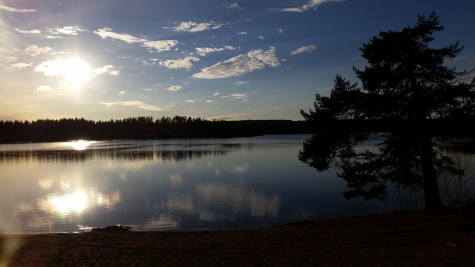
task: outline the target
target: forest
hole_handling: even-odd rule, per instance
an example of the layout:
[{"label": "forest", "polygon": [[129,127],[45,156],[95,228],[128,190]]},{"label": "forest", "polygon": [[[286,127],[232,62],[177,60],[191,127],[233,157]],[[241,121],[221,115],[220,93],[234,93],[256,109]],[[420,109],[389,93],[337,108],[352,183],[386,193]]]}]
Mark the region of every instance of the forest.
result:
[{"label": "forest", "polygon": [[83,118],[66,118],[57,120],[41,119],[34,121],[6,121],[0,120],[0,142],[6,143],[15,142],[81,140],[134,139],[157,139],[180,138],[220,138],[252,136],[274,134],[293,134],[310,133],[307,122],[303,121],[279,120],[247,120],[237,121],[209,120],[184,116],[164,117],[155,120],[150,116],[132,117],[120,120],[99,121],[87,120]]},{"label": "forest", "polygon": [[[41,119],[34,121],[20,121],[0,120],[0,142],[4,143],[21,142],[36,142],[75,140],[144,139],[195,138],[221,138],[254,136],[274,134],[309,134],[324,129],[319,127],[320,123],[316,122],[283,120],[243,120],[237,121],[209,120],[184,116],[164,117],[154,120],[152,116],[126,118],[121,120],[95,121],[82,118],[65,118],[57,120],[47,119]],[[456,119],[446,120],[434,120],[430,122],[431,128],[438,133],[438,137],[443,139],[450,138],[473,138],[475,134],[475,117],[460,116]],[[370,132],[384,132],[389,131],[393,128],[404,127],[405,123],[396,121],[384,125],[375,120],[354,121],[350,120],[340,120],[341,128],[354,128],[354,123],[360,124],[358,128]]]}]

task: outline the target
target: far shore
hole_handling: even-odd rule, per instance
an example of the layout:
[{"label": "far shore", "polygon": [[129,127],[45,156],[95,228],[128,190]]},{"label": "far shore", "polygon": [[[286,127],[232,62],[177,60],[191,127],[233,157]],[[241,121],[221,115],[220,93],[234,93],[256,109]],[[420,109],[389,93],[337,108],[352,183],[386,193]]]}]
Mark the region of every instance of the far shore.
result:
[{"label": "far shore", "polygon": [[1,244],[0,266],[475,266],[475,211],[462,210],[438,213],[429,211],[396,212],[341,219],[327,219],[298,222],[261,229],[250,229],[187,231],[148,231],[24,234],[0,234]]}]

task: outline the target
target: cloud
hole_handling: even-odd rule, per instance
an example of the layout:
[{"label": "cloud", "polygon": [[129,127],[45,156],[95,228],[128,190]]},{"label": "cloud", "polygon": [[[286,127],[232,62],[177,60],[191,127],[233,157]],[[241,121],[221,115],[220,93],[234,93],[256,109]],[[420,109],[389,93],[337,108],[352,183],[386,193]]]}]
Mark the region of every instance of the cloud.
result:
[{"label": "cloud", "polygon": [[125,94],[125,91],[122,91],[118,93],[118,95],[122,95]]},{"label": "cloud", "polygon": [[240,113],[236,114],[231,114],[223,116],[210,117],[206,119],[213,120],[213,119],[220,120],[237,120],[242,119],[243,116],[248,115],[248,113]]},{"label": "cloud", "polygon": [[277,30],[280,35],[283,31],[282,29],[281,29],[276,29],[276,32]]},{"label": "cloud", "polygon": [[49,28],[47,28],[47,31],[52,34],[60,34],[73,35],[77,35],[79,31],[80,32],[89,32],[80,25],[75,25],[77,26],[67,26],[60,28],[58,27],[53,29]]},{"label": "cloud", "polygon": [[316,9],[317,7],[318,6],[326,2],[339,2],[344,0],[309,0],[306,4],[300,7],[279,8],[273,8],[269,9],[269,11],[274,12],[302,12],[307,11],[312,9]]},{"label": "cloud", "polygon": [[312,45],[308,45],[310,46],[303,46],[294,51],[291,51],[291,55],[294,55],[307,52],[310,52],[316,49],[316,46]]},{"label": "cloud", "polygon": [[262,40],[264,40],[266,38],[262,36],[257,37],[260,38]]},{"label": "cloud", "polygon": [[444,61],[448,62],[456,62],[468,59],[472,57],[471,55],[461,55],[463,56],[458,56],[453,58],[449,58]]},{"label": "cloud", "polygon": [[127,43],[142,43],[142,46],[146,47],[152,52],[154,48],[158,52],[171,50],[172,47],[178,44],[178,40],[162,40],[152,41],[145,39],[141,39],[131,35],[127,34],[118,33],[112,32],[111,28],[103,28],[93,32],[100,36],[104,39],[111,38],[109,39],[114,39],[123,41]]},{"label": "cloud", "polygon": [[171,86],[167,89],[164,89],[168,91],[172,91],[174,92],[178,91],[182,89],[182,86]]},{"label": "cloud", "polygon": [[239,85],[248,84],[248,82],[246,81],[237,81],[233,83],[235,84],[233,85]]},{"label": "cloud", "polygon": [[115,69],[116,68],[112,65],[106,65],[106,66],[99,68],[98,68],[91,70],[92,73],[97,74],[97,75],[106,73],[107,74],[114,76],[116,76],[120,74],[120,71]]},{"label": "cloud", "polygon": [[40,54],[47,54],[51,52],[52,50],[52,48],[48,47],[40,47],[36,45],[29,45],[25,50],[25,52],[29,54],[31,56],[35,57]]},{"label": "cloud", "polygon": [[152,91],[154,89],[149,88],[145,88],[142,90],[148,91]]},{"label": "cloud", "polygon": [[240,99],[244,101],[245,101],[249,100],[246,98],[248,98],[247,94],[230,94],[232,95],[225,96],[221,96],[221,98],[225,98]]},{"label": "cloud", "polygon": [[46,38],[51,39],[61,39],[64,37],[58,36],[54,36],[49,35],[45,36]]},{"label": "cloud", "polygon": [[208,103],[212,103],[214,101],[212,100],[207,100],[204,102]]},{"label": "cloud", "polygon": [[242,31],[244,32],[238,32],[238,35],[244,35],[249,33]]},{"label": "cloud", "polygon": [[260,49],[258,50],[252,50],[248,53],[248,57],[252,59],[256,59],[263,63],[272,67],[277,67],[281,64],[280,63],[278,59],[275,55],[275,47],[270,47],[269,51],[264,51]]},{"label": "cloud", "polygon": [[226,24],[224,24],[217,22],[212,21],[208,22],[196,23],[198,22],[187,21],[189,22],[180,22],[179,26],[171,27],[164,27],[164,29],[170,29],[174,31],[195,32],[201,32],[201,31],[217,29]]},{"label": "cloud", "polygon": [[101,29],[96,30],[98,31],[94,31],[94,33],[100,36],[104,39],[108,38],[121,40],[128,43],[138,43],[143,42],[148,40],[138,38],[128,34],[124,34],[112,32],[113,31],[109,28],[103,28]]},{"label": "cloud", "polygon": [[242,10],[244,8],[242,8],[236,3],[228,4],[224,3],[223,5],[226,9],[230,10],[228,9],[232,9],[234,8]]},{"label": "cloud", "polygon": [[64,73],[64,65],[57,61],[49,60],[50,61],[43,62],[35,67],[34,72],[43,72],[46,76],[50,76],[63,75]]},{"label": "cloud", "polygon": [[39,34],[42,32],[38,30],[33,29],[35,30],[23,30],[15,29],[15,31],[16,31],[23,34]]},{"label": "cloud", "polygon": [[20,69],[30,67],[32,66],[32,64],[26,63],[16,63],[10,66],[12,66],[12,67]]},{"label": "cloud", "polygon": [[196,57],[188,56],[182,59],[172,60],[167,60],[161,61],[160,60],[159,65],[167,67],[169,69],[175,69],[184,68],[188,70],[193,66],[192,61],[200,61],[200,59]]},{"label": "cloud", "polygon": [[9,62],[16,62],[18,59],[18,57],[6,57],[7,61],[6,60],[7,64]]},{"label": "cloud", "polygon": [[89,68],[87,65],[82,65],[70,64],[75,61],[75,59],[71,59],[66,61],[62,60],[55,61],[51,60],[43,62],[34,68],[34,72],[43,72],[47,76],[54,76],[61,75],[67,77],[71,75],[71,71],[80,71],[84,78],[88,78],[91,77],[91,74],[95,74],[99,75],[100,74],[119,75],[120,71],[115,70],[114,66],[110,65],[104,66],[104,67],[91,70]]},{"label": "cloud", "polygon": [[266,66],[277,67],[281,64],[275,54],[275,47],[270,47],[269,51],[257,50],[252,50],[246,54],[242,54],[225,61],[216,64],[210,67],[202,69],[201,72],[192,75],[193,78],[206,79],[215,79],[232,77],[241,75],[250,72],[264,68]]},{"label": "cloud", "polygon": [[149,105],[139,101],[128,101],[124,102],[120,102],[104,103],[100,103],[107,106],[119,105],[124,106],[135,106],[140,109],[151,111],[161,111],[162,109],[158,107],[151,105]]},{"label": "cloud", "polygon": [[237,48],[232,46],[226,45],[225,46],[221,48],[217,48],[205,47],[196,48],[196,52],[201,56],[206,56],[206,54],[214,52],[217,52],[225,50],[234,50]]},{"label": "cloud", "polygon": [[184,102],[189,103],[193,103],[196,101],[194,100],[187,100]]},{"label": "cloud", "polygon": [[18,9],[13,7],[3,6],[5,5],[0,5],[0,10],[4,10],[10,12],[24,13],[27,12],[34,12],[37,10],[29,9]]},{"label": "cloud", "polygon": [[215,94],[214,92],[212,96],[217,96],[221,93],[218,92],[215,92]]},{"label": "cloud", "polygon": [[153,50],[151,49],[154,49],[158,51],[158,52],[171,50],[171,48],[178,44],[178,41],[176,40],[159,40],[157,41],[145,41],[142,46],[146,47],[152,52]]},{"label": "cloud", "polygon": [[49,86],[42,85],[40,86],[36,89],[36,91],[41,92],[47,91],[51,91],[53,89]]}]

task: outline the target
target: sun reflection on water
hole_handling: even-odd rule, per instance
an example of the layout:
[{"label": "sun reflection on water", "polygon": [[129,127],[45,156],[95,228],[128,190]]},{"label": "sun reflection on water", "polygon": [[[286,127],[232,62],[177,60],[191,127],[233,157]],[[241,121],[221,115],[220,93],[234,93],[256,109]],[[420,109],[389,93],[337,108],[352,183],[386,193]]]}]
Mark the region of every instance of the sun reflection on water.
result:
[{"label": "sun reflection on water", "polygon": [[68,214],[73,211],[79,213],[83,211],[87,204],[87,198],[85,194],[81,191],[76,191],[75,193],[69,194],[60,195],[52,196],[49,201],[53,209],[57,212],[61,214]]},{"label": "sun reflection on water", "polygon": [[64,145],[72,147],[75,150],[84,150],[90,146],[92,144],[96,142],[94,141],[79,140],[77,141],[66,142],[66,144]]}]

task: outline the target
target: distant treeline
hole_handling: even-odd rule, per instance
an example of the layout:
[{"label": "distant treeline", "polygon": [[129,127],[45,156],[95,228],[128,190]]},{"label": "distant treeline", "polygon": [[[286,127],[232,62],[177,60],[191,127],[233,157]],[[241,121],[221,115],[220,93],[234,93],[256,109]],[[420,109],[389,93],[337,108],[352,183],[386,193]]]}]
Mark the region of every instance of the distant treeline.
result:
[{"label": "distant treeline", "polygon": [[120,120],[98,121],[86,120],[82,118],[52,120],[48,119],[33,121],[6,121],[0,120],[0,142],[51,141],[77,140],[81,139],[88,140],[123,139],[156,139],[179,138],[217,138],[264,135],[271,134],[290,134],[311,133],[306,121],[277,120],[249,120],[235,121],[209,120],[184,116],[166,117],[155,120],[150,116],[145,117],[133,117]]},{"label": "distant treeline", "polygon": [[[98,121],[86,120],[82,118],[52,120],[48,119],[33,121],[6,121],[0,120],[0,142],[4,143],[15,142],[41,141],[88,140],[129,139],[158,139],[181,138],[220,138],[252,136],[275,134],[294,134],[313,133],[323,131],[316,122],[310,123],[306,121],[276,120],[245,120],[237,121],[209,120],[184,116],[166,117],[155,120],[150,116],[145,117],[133,117],[120,120]],[[438,120],[430,121],[432,130],[440,136],[451,138],[456,137],[475,137],[475,117],[466,117],[453,120]],[[381,132],[389,131],[388,127],[405,128],[410,129],[407,122],[402,120],[382,123],[378,121],[366,120],[361,121],[341,120],[339,128],[344,131],[356,128],[360,131]]]}]

